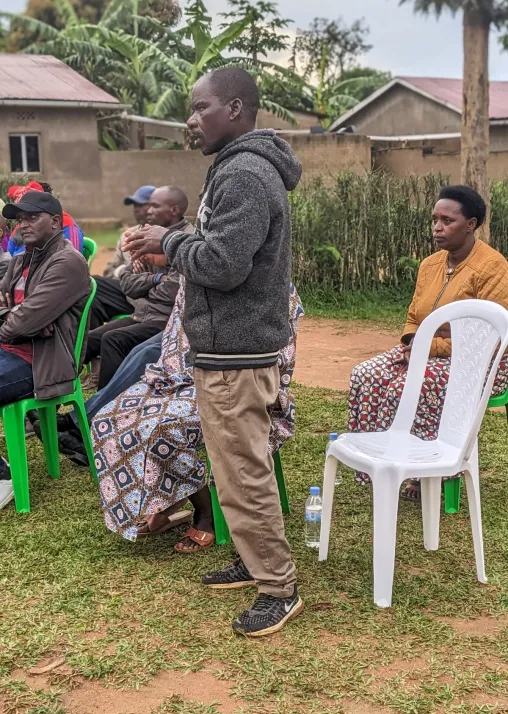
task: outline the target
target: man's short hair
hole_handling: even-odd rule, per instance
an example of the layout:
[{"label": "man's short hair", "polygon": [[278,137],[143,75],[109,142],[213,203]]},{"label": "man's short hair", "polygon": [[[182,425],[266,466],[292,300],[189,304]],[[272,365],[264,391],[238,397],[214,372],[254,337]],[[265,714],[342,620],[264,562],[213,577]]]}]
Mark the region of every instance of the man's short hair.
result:
[{"label": "man's short hair", "polygon": [[255,121],[260,107],[260,100],[258,88],[252,76],[245,70],[241,68],[229,67],[231,68],[222,68],[212,71],[208,76],[209,81],[214,94],[218,97],[223,104],[226,104],[234,99],[241,99],[245,111],[251,120]]},{"label": "man's short hair", "polygon": [[179,207],[182,219],[184,217],[186,212],[188,208],[189,201],[187,196],[180,188],[171,186],[165,186],[168,193],[170,200]]}]

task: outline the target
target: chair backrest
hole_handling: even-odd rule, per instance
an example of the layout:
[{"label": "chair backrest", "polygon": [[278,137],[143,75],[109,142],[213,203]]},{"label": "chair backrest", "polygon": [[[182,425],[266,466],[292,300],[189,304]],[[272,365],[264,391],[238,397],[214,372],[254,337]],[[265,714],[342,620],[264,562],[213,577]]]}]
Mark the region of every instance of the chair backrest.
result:
[{"label": "chair backrest", "polygon": [[462,300],[442,307],[432,313],[423,321],[414,339],[406,382],[398,410],[392,426],[392,430],[406,433],[410,430],[414,420],[432,340],[440,327],[449,322],[451,331],[452,351],[450,370],[444,406],[442,411],[438,438],[460,449],[467,459],[474,445],[489,398],[500,361],[508,346],[508,310],[497,304],[486,300]]},{"label": "chair backrest", "polygon": [[96,281],[92,278],[90,278],[91,284],[91,291],[88,297],[81,316],[76,339],[74,353],[76,365],[79,366],[80,362],[82,349],[85,333],[87,327],[88,315],[90,308],[96,292]]},{"label": "chair backrest", "polygon": [[91,269],[93,261],[97,252],[97,245],[95,241],[87,237],[83,237],[83,254],[88,263],[89,269]]}]

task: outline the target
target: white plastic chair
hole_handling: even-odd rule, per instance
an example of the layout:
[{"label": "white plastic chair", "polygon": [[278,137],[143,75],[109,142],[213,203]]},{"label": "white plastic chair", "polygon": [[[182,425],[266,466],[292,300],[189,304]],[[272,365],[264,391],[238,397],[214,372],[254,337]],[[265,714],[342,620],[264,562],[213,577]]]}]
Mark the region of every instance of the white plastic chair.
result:
[{"label": "white plastic chair", "polygon": [[[374,525],[374,602],[380,607],[391,607],[395,555],[397,516],[400,486],[407,479],[420,478],[424,544],[425,550],[437,550],[439,545],[439,527],[442,477],[464,472],[469,506],[478,581],[486,583],[481,514],[477,437],[500,360],[508,345],[508,311],[496,303],[483,300],[463,300],[441,307],[424,320],[414,339],[405,387],[392,427],[384,432],[344,433],[330,445],[325,462],[319,560],[326,560],[328,551],[336,471],[339,461],[351,468],[369,474],[373,487]],[[423,441],[410,433],[414,420],[432,339],[439,327],[450,322],[452,342],[452,355],[448,385],[437,440]]]}]

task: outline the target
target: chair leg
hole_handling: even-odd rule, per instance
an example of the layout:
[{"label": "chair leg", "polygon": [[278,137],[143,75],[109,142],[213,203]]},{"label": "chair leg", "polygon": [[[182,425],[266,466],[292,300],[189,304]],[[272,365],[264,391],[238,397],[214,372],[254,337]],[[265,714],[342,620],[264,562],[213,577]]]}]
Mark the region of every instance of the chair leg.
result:
[{"label": "chair leg", "polygon": [[291,512],[284,478],[280,454],[280,451],[276,451],[273,456],[275,473],[278,487],[281,506],[283,514],[288,514]]},{"label": "chair leg", "polygon": [[98,486],[98,482],[93,445],[91,439],[91,434],[81,389],[81,385],[79,385],[77,390],[74,395],[73,404],[74,405],[80,431],[89,463],[90,469],[94,483]]},{"label": "chair leg", "polygon": [[56,407],[52,405],[44,408],[39,407],[38,411],[45,459],[49,475],[54,479],[60,478],[60,470],[58,444],[58,437],[56,417]]},{"label": "chair leg", "polygon": [[445,479],[444,484],[445,514],[455,514],[459,512],[460,508],[461,478],[457,477],[458,478]]},{"label": "chair leg", "polygon": [[227,544],[231,542],[231,538],[228,527],[221,508],[218,497],[217,490],[215,485],[210,484],[209,488],[210,490],[214,523],[215,537],[217,543],[223,545]]},{"label": "chair leg", "polygon": [[331,526],[335,481],[338,462],[334,455],[330,454],[326,456],[323,483],[323,489],[322,500],[323,506],[322,510],[320,536],[319,551],[319,561],[326,560],[328,555],[329,542]]},{"label": "chair leg", "polygon": [[30,513],[30,505],[28,471],[24,421],[25,413],[20,401],[3,407],[2,414],[7,450],[7,454],[10,465],[16,510],[19,513]]},{"label": "chair leg", "polygon": [[480,487],[478,460],[478,445],[476,444],[469,460],[470,470],[465,472],[465,477],[472,532],[476,566],[478,580],[483,583],[487,583],[487,578],[485,570],[485,566],[482,523],[481,510]]},{"label": "chair leg", "polygon": [[426,550],[438,550],[439,544],[440,513],[441,493],[441,479],[436,477],[434,478],[423,478],[420,480],[421,492],[422,517],[423,523],[424,546]]},{"label": "chair leg", "polygon": [[400,483],[388,474],[384,473],[381,477],[377,474],[371,475],[373,486],[374,529],[373,558],[374,584],[374,601],[377,606],[384,608],[391,606],[394,574],[397,520]]}]

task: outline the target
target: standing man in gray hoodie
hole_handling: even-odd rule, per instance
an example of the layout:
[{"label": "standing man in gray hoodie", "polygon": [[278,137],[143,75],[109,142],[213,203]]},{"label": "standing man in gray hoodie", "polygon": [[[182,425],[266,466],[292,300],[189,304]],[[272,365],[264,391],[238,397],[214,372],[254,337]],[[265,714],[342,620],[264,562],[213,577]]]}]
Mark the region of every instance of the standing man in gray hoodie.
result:
[{"label": "standing man in gray hoodie", "polygon": [[291,262],[291,231],[287,191],[296,188],[301,176],[301,167],[288,144],[269,131],[254,131],[260,98],[253,78],[241,68],[218,69],[199,80],[192,91],[192,116],[187,122],[193,142],[205,155],[217,155],[206,177],[194,235],[167,232],[156,226],[131,233],[123,249],[130,251],[134,260],[151,253],[164,253],[169,264],[186,278],[184,325],[193,356],[195,385],[203,432],[222,507],[240,559],[218,571],[203,576],[202,583],[218,590],[256,585],[259,593],[253,605],[232,622],[235,633],[258,637],[278,631],[304,608],[296,587],[295,569],[285,534],[272,457],[268,450],[270,423],[267,408],[276,401],[279,386],[278,353],[289,341],[288,308]]}]

